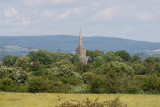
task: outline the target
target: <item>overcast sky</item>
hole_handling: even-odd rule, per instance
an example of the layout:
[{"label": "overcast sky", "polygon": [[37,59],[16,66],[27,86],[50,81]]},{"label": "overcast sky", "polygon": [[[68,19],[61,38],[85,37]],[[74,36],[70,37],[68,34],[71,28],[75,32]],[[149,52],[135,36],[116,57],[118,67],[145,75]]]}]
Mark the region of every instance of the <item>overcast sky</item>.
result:
[{"label": "overcast sky", "polygon": [[138,40],[147,41],[160,42],[160,0],[0,0],[0,36],[20,36],[43,35],[59,35],[63,34],[70,35],[78,35],[81,27],[82,30],[82,36],[96,36],[117,37]]}]

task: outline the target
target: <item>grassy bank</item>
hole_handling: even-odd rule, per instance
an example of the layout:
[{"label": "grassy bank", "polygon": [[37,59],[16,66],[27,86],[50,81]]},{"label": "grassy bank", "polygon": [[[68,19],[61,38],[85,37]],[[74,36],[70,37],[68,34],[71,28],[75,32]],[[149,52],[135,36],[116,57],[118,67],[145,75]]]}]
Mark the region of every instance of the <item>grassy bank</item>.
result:
[{"label": "grassy bank", "polygon": [[61,94],[43,93],[32,94],[30,93],[12,93],[0,92],[0,107],[54,107],[54,106],[66,101],[75,100],[83,101],[84,100],[87,98],[93,100],[97,98],[99,98],[99,101],[110,100],[112,100],[119,96],[121,101],[128,105],[130,107],[159,107],[160,105],[160,95],[147,95],[129,94]]}]

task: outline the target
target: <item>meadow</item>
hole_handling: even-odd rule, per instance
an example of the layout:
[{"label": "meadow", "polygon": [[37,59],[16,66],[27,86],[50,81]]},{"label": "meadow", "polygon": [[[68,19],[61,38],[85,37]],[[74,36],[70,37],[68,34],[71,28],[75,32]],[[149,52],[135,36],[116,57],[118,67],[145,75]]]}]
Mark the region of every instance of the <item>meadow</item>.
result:
[{"label": "meadow", "polygon": [[0,92],[0,107],[53,107],[62,103],[63,102],[67,101],[76,100],[83,101],[88,98],[91,100],[96,100],[94,99],[99,98],[99,102],[107,100],[112,100],[119,96],[121,101],[126,104],[127,104],[128,107],[160,107],[160,95],[150,95],[132,94],[67,94],[49,93],[34,93],[36,94],[28,93],[16,93]]}]

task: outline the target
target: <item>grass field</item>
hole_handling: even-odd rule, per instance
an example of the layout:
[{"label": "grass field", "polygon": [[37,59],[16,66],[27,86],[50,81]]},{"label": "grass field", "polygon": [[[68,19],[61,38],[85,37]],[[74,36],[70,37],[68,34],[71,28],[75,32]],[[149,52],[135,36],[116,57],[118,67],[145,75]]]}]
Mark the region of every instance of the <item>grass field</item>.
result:
[{"label": "grass field", "polygon": [[121,101],[127,104],[128,106],[129,107],[160,107],[160,95],[146,95],[128,94],[65,94],[39,93],[35,94],[27,93],[12,93],[0,92],[0,107],[53,107],[63,102],[73,100],[78,100],[83,101],[87,98],[91,99],[89,100],[95,100],[93,99],[99,98],[99,101],[110,100],[112,100],[119,96]]}]

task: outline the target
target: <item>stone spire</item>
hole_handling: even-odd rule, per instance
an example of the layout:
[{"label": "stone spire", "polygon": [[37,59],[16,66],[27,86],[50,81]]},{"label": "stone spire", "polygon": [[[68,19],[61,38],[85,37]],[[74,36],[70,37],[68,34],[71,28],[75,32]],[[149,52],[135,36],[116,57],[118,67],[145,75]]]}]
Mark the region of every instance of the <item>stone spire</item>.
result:
[{"label": "stone spire", "polygon": [[79,43],[78,47],[79,49],[83,49],[82,42],[81,31],[80,29],[79,38]]},{"label": "stone spire", "polygon": [[87,49],[83,48],[82,43],[81,31],[80,29],[79,37],[79,41],[78,48],[76,48],[76,52],[75,50],[76,55],[80,56],[80,58],[83,63],[83,64],[87,64],[89,57],[90,56],[86,56],[86,50]]}]

